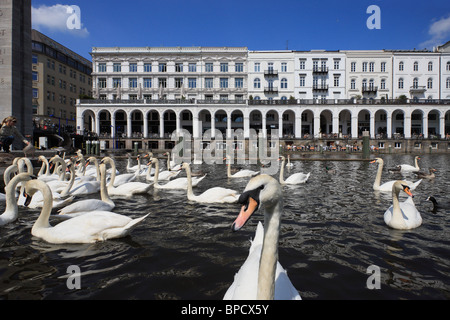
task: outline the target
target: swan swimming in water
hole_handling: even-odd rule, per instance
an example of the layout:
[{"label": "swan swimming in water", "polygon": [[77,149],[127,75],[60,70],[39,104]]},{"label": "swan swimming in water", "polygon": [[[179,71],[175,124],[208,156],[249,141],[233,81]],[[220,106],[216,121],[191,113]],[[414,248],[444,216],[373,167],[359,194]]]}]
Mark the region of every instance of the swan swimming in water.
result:
[{"label": "swan swimming in water", "polygon": [[[256,175],[260,173],[259,172],[246,169],[244,169],[240,170],[233,174],[231,172],[231,164],[229,163],[227,163],[227,177],[230,178],[236,178],[251,177]],[[230,157],[226,157],[225,160],[229,161],[230,159]]]},{"label": "swan swimming in water", "polygon": [[[373,186],[374,191],[391,192],[392,190],[393,185],[396,181],[397,180],[392,180],[384,183],[380,186],[382,172],[383,170],[384,162],[382,158],[376,158],[376,159],[370,162],[371,163],[378,163],[378,168],[376,177]],[[416,189],[418,185],[422,182],[422,178],[414,183],[410,181],[404,181],[406,185],[408,185],[412,191]]]},{"label": "swan swimming in water", "polygon": [[204,203],[236,203],[239,198],[239,194],[235,190],[218,187],[214,187],[209,189],[205,191],[199,195],[194,195],[192,188],[192,178],[190,169],[190,165],[187,163],[183,163],[182,168],[186,171],[188,182],[187,192],[187,196],[188,200]]},{"label": "swan swimming in water", "polygon": [[71,218],[76,216],[82,214],[92,211],[110,211],[115,208],[115,204],[110,198],[106,186],[106,164],[102,164],[99,166],[100,174],[100,191],[101,199],[87,199],[78,201],[71,204],[59,210],[59,216],[63,218]]},{"label": "swan swimming in water", "polygon": [[[403,181],[399,180],[394,183],[392,187],[392,199],[393,203],[386,211],[384,215],[384,220],[387,225],[394,229],[407,230],[419,227],[422,223],[422,218],[414,203],[412,199],[413,196],[408,185]],[[398,198],[400,191],[403,191],[410,196],[404,201],[400,203]]]},{"label": "swan swimming in water", "polygon": [[[31,175],[27,173],[21,173],[12,178],[8,183],[5,188],[6,202],[6,207],[4,213],[0,217],[0,227],[14,221],[18,219],[18,208],[17,201],[15,196],[16,188],[19,183],[28,181],[32,179]],[[11,168],[16,167],[17,170],[17,165],[13,165],[15,166],[10,166]]]},{"label": "swan swimming in water", "polygon": [[282,162],[279,179],[280,184],[284,185],[288,184],[290,185],[301,184],[306,183],[310,176],[310,173],[305,174],[303,173],[297,173],[293,174],[286,179],[284,179],[284,177],[285,157],[281,155]]},{"label": "swan swimming in water", "polygon": [[109,239],[125,237],[141,222],[150,214],[148,214],[140,218],[133,219],[123,215],[105,211],[92,211],[87,214],[81,215],[64,221],[52,227],[49,222],[53,201],[50,188],[43,181],[37,180],[31,180],[25,183],[25,191],[28,199],[33,196],[36,192],[40,191],[44,197],[44,205],[38,218],[35,222],[31,231],[32,235],[41,239],[49,243],[57,244],[74,243],[93,243],[99,241],[104,241]]},{"label": "swan swimming in water", "polygon": [[301,300],[300,295],[291,282],[286,272],[278,261],[278,244],[280,229],[281,217],[283,210],[283,199],[281,186],[275,179],[267,175],[258,175],[250,180],[240,197],[239,202],[242,206],[241,210],[236,220],[232,225],[232,230],[236,231],[243,227],[255,211],[263,204],[265,208],[264,215],[264,229],[260,222],[257,228],[256,234],[251,246],[248,258],[235,276],[233,284],[229,288],[224,296],[224,300],[271,300],[275,299],[280,300]]}]

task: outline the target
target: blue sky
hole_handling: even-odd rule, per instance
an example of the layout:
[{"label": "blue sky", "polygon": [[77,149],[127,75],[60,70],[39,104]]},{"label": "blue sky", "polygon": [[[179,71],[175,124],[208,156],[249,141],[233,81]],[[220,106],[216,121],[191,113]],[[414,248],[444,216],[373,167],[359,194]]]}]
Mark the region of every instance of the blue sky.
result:
[{"label": "blue sky", "polygon": [[[90,59],[89,53],[93,47],[116,46],[243,46],[253,50],[308,50],[321,49],[330,50],[421,49],[426,48],[431,49],[450,40],[450,0],[343,0],[339,1],[331,0],[182,0],[133,0],[129,1],[103,0],[32,0],[33,27],[86,58]],[[381,29],[369,29],[366,23],[371,15],[365,12],[370,5],[377,5],[380,9]],[[77,5],[80,9],[80,16],[67,13],[67,6]],[[81,25],[71,29],[67,27],[67,21],[76,22],[75,17],[80,17]]]}]

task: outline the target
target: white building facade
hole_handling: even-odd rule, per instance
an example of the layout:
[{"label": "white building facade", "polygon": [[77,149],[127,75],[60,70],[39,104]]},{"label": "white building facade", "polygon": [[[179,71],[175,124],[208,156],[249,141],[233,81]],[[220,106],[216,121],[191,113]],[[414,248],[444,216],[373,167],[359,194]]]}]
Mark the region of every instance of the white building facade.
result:
[{"label": "white building facade", "polygon": [[[434,80],[435,74],[444,69],[450,79],[450,65],[446,69],[448,55],[442,52],[419,53],[426,67],[416,72],[421,81],[432,77],[433,83],[429,91],[433,99],[411,96],[409,84],[406,92],[393,89],[401,76],[410,83],[412,75],[395,72],[400,60],[413,64],[419,58],[408,52],[400,53],[389,51],[248,51],[246,47],[232,48],[225,47],[159,48],[93,48],[93,85],[94,99],[77,101],[77,132],[93,132],[114,148],[130,147],[130,142],[151,143],[152,139],[169,139],[174,131],[188,130],[194,138],[201,138],[208,129],[213,135],[231,136],[240,128],[245,139],[249,138],[252,129],[266,137],[277,130],[280,139],[360,138],[363,131],[368,131],[371,138],[384,138],[445,137],[450,131],[450,120],[449,101],[433,97],[442,95],[442,74]],[[408,94],[406,100],[397,100],[396,95]],[[433,62],[432,71],[427,72],[429,61]]]}]

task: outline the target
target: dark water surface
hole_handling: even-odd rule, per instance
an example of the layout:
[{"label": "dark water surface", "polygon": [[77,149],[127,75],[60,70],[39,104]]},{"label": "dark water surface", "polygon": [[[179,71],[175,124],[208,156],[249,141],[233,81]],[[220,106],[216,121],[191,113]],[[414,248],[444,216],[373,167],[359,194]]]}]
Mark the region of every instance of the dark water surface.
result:
[{"label": "dark water surface", "polygon": [[[414,192],[416,205],[423,217],[423,225],[411,231],[394,231],[385,225],[382,215],[391,204],[391,195],[376,193],[372,188],[378,165],[360,161],[296,161],[293,168],[285,171],[285,176],[297,172],[312,172],[309,181],[304,185],[284,187],[284,211],[279,246],[279,259],[303,299],[450,299],[450,212],[448,208],[434,214],[430,212],[432,205],[424,200],[431,194],[442,202],[450,203],[450,155],[423,155],[420,164],[422,168],[434,167],[438,170],[435,181],[424,180]],[[134,217],[152,213],[128,238],[93,244],[71,245],[52,245],[31,236],[31,227],[41,211],[19,208],[20,220],[0,228],[0,299],[222,299],[235,274],[247,257],[251,239],[254,235],[257,222],[263,219],[262,211],[256,213],[250,222],[239,232],[232,233],[230,227],[239,211],[239,206],[232,204],[209,205],[188,202],[184,191],[152,190],[149,195],[137,196],[130,200],[115,198],[115,212]],[[229,187],[242,192],[249,179],[227,179],[225,165],[209,166],[205,165],[192,165],[193,171],[201,170],[209,174],[193,192],[198,193],[215,186]],[[415,155],[384,155],[385,167],[381,182],[397,179],[402,176],[388,173],[387,168],[404,163],[413,164]],[[368,277],[367,268],[373,265],[379,267],[381,278],[381,289],[369,290],[366,285]],[[74,265],[81,269],[80,290],[71,290],[67,287],[68,267]],[[326,172],[326,166],[337,171],[332,176]],[[126,163],[118,161],[119,169],[123,173]],[[257,165],[246,165],[250,169],[257,170]],[[407,176],[409,180],[418,180],[413,176]],[[0,212],[4,212],[4,202],[0,207]]]}]

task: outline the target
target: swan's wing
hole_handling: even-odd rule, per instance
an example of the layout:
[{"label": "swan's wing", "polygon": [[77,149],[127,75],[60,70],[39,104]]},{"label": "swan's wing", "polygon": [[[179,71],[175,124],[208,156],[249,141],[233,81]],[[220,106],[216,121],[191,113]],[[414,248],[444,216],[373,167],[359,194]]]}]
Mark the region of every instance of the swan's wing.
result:
[{"label": "swan's wing", "polygon": [[310,175],[310,173],[306,174],[302,173],[296,173],[288,177],[285,181],[287,183],[303,183],[307,181]]},{"label": "swan's wing", "polygon": [[78,212],[101,211],[109,211],[113,209],[114,205],[105,202],[101,200],[95,199],[85,199],[87,200],[82,200],[71,204],[63,208],[58,211],[60,215],[70,214],[73,213]]}]

